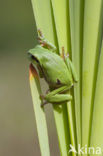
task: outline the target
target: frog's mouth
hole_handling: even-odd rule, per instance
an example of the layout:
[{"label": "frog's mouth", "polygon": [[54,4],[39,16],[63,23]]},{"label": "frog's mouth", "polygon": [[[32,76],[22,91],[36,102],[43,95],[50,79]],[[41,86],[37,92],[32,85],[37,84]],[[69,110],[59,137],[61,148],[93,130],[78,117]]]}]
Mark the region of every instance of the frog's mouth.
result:
[{"label": "frog's mouth", "polygon": [[44,76],[43,72],[42,68],[41,68],[39,60],[34,56],[32,54],[28,53],[29,57],[30,60],[33,66],[38,69],[39,75],[42,79],[43,78],[43,74]]},{"label": "frog's mouth", "polygon": [[28,55],[31,62],[35,64],[40,64],[39,60],[34,56],[28,52]]},{"label": "frog's mouth", "polygon": [[37,58],[35,56],[31,55],[31,59],[35,61],[37,61],[35,62],[39,64],[39,62]]}]

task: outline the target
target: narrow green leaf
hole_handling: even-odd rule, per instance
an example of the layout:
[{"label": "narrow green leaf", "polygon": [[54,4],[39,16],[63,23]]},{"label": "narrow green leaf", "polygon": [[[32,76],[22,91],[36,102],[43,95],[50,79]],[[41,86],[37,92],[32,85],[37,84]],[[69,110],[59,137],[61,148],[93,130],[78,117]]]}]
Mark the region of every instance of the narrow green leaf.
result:
[{"label": "narrow green leaf", "polygon": [[103,43],[102,41],[102,46],[101,51],[99,64],[98,69],[98,74],[96,86],[96,90],[94,103],[93,114],[93,120],[92,124],[91,137],[91,147],[94,147],[96,151],[97,146],[98,147],[100,147],[102,151],[102,154],[99,155],[102,155],[103,153]]},{"label": "narrow green leaf", "polygon": [[76,84],[75,85],[74,89],[75,105],[76,121],[77,138],[77,143],[80,144],[81,144],[81,97],[82,99],[81,95],[81,91],[82,91],[81,87],[82,83],[81,84],[82,78],[81,79],[82,71],[82,58],[83,42],[83,20],[84,4],[83,6],[84,0],[71,0],[69,1],[70,15],[70,21],[71,35],[71,39],[72,43],[71,41],[72,51],[72,60],[75,66],[79,80],[80,81]]},{"label": "narrow green leaf", "polygon": [[89,145],[90,137],[92,111],[94,99],[95,88],[97,71],[98,63],[98,58],[100,45],[100,41],[101,23],[101,14],[103,10],[102,9],[102,0],[87,0],[85,1],[84,20],[84,35],[83,54],[83,76],[82,87],[83,85],[82,92],[82,146]]},{"label": "narrow green leaf", "polygon": [[70,26],[71,40],[71,49],[73,54],[74,48],[74,0],[69,0],[69,8],[68,12],[69,10],[70,20]]},{"label": "narrow green leaf", "polygon": [[62,52],[61,49],[63,46],[65,49],[66,54],[67,52],[71,53],[71,49],[70,34],[69,19],[69,11],[68,11],[69,9],[68,2],[69,4],[68,0],[59,0],[59,5],[57,0],[51,0],[52,2],[54,17],[55,21],[56,29],[58,40],[59,48],[60,52]]},{"label": "narrow green leaf", "polygon": [[[41,29],[42,32],[48,40],[57,46],[57,40],[56,36],[55,27],[53,20],[52,9],[50,0],[32,0],[33,10],[34,10],[35,18],[37,24],[37,28],[40,29]],[[57,131],[58,138],[60,147],[61,154],[62,156],[66,156],[68,155],[69,147],[69,140],[70,142],[68,130],[69,129],[68,127],[67,114],[66,105],[64,105],[64,109],[62,109],[62,106],[53,106],[53,108],[55,120]],[[48,30],[49,28],[49,32]]]},{"label": "narrow green leaf", "polygon": [[45,113],[43,108],[41,108],[41,101],[40,97],[41,91],[39,80],[38,74],[37,73],[35,69],[31,64],[30,67],[30,74],[29,76],[31,91],[33,101],[33,105],[34,109],[36,122],[37,128],[37,132],[38,134],[40,147],[41,151],[41,155],[44,156],[50,156],[49,145],[48,138],[47,127]]},{"label": "narrow green leaf", "polygon": [[57,131],[59,143],[60,150],[61,156],[65,156],[63,155],[68,156],[69,154],[69,146],[70,142],[69,133],[68,128],[69,130],[67,118],[67,112],[66,105],[65,103],[63,107],[61,106],[53,105],[54,114],[55,120]]},{"label": "narrow green leaf", "polygon": [[[70,33],[69,16],[69,3],[68,5],[69,1],[67,0],[59,0],[59,5],[57,0],[51,0],[52,2],[54,16],[56,28],[58,41],[60,53],[62,53],[62,47],[64,47],[65,53],[68,53],[68,51],[71,57],[71,46]],[[69,133],[69,130],[70,129],[70,133],[71,143],[75,148],[76,146],[76,141],[75,126],[74,121],[75,123],[73,111],[74,107],[74,103],[72,102],[68,102],[67,104],[67,108],[68,114],[65,119],[65,120],[69,121],[69,127],[69,129],[67,129],[68,127],[66,128],[67,130],[66,136],[68,135],[67,133]],[[63,111],[66,112],[66,108],[63,103],[62,108],[63,106]],[[70,143],[69,138],[65,138],[67,139],[68,146]],[[63,156],[65,155],[66,156],[63,152],[64,151],[63,149],[62,153]],[[75,155],[75,153],[71,153],[74,155]],[[65,146],[64,147],[65,149]]]},{"label": "narrow green leaf", "polygon": [[55,27],[54,23],[52,10],[51,5],[51,4],[50,0],[31,0],[33,8],[35,19],[37,27],[37,29],[40,29],[45,37],[47,39],[53,44],[57,46],[57,41]]},{"label": "narrow green leaf", "polygon": [[[75,112],[74,101],[70,101],[72,102],[68,102],[67,104],[68,118],[69,122],[70,136],[72,146],[76,149],[77,146],[76,141],[77,141],[76,138],[76,132],[75,119]],[[74,156],[77,154],[74,152],[72,152],[72,155]],[[72,95],[73,96],[72,92],[73,94],[73,91],[72,91],[71,93]]]}]

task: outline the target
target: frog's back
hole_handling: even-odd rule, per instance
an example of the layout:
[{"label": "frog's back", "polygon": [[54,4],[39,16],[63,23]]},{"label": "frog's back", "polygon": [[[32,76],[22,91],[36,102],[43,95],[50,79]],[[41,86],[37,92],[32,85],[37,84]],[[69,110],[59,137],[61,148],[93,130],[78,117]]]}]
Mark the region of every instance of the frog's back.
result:
[{"label": "frog's back", "polygon": [[40,65],[43,69],[43,73],[44,71],[46,81],[52,86],[61,85],[66,85],[68,84],[69,86],[72,81],[72,79],[71,72],[69,72],[67,67],[65,63],[62,58],[58,55],[52,52],[51,51],[40,46],[36,46],[34,49],[30,50],[30,54],[38,61],[39,61]]}]

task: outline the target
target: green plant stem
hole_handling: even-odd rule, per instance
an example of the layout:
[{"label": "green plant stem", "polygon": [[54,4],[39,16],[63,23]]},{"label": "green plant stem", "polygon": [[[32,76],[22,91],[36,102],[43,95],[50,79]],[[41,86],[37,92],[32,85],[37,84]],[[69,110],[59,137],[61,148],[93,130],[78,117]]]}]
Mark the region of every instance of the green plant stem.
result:
[{"label": "green plant stem", "polygon": [[66,54],[68,51],[71,55],[71,47],[70,36],[70,32],[69,19],[69,15],[68,8],[69,10],[68,3],[70,3],[66,0],[59,0],[59,5],[57,0],[51,0],[53,9],[53,11],[55,22],[56,29],[58,41],[60,54],[63,51],[61,51],[62,49],[60,48],[64,47],[65,49]]},{"label": "green plant stem", "polygon": [[84,20],[84,34],[83,53],[83,72],[82,91],[82,146],[89,145],[90,138],[91,124],[92,110],[94,99],[95,86],[96,82],[96,77],[98,64],[98,60],[100,43],[101,22],[101,18],[102,4],[103,0],[87,0],[85,1]]},{"label": "green plant stem", "polygon": [[41,155],[44,156],[50,156],[49,144],[48,140],[47,125],[46,120],[45,113],[43,108],[41,108],[41,101],[40,97],[41,91],[39,79],[38,75],[36,71],[32,65],[30,65],[30,71],[29,69],[30,74],[29,75],[30,85],[33,102],[33,105],[34,109],[36,122],[37,128],[37,132],[38,134],[40,147],[41,151]]},{"label": "green plant stem", "polygon": [[53,44],[57,47],[57,40],[55,26],[53,18],[53,14],[51,6],[51,4],[50,0],[31,0],[33,9],[36,22],[37,29],[40,29],[45,37],[47,39]]},{"label": "green plant stem", "polygon": [[[35,18],[38,30],[39,29],[41,29],[42,32],[45,36],[47,40],[48,40],[57,46],[57,41],[55,27],[53,19],[52,9],[50,0],[32,0],[32,2]],[[67,114],[66,106],[65,104],[64,109],[62,109],[62,106],[53,106],[53,108],[55,120],[57,131],[58,138],[60,147],[61,155],[63,156],[67,156],[68,154],[69,140],[70,142],[68,130]]]},{"label": "green plant stem", "polygon": [[75,66],[79,80],[80,81],[76,84],[75,85],[74,89],[75,105],[76,121],[77,138],[77,143],[80,144],[81,144],[81,99],[82,99],[81,95],[82,87],[81,89],[82,82],[81,84],[82,79],[81,74],[82,76],[82,58],[83,42],[83,19],[84,5],[84,1],[82,0],[71,0],[69,1],[70,15],[70,21],[71,35],[71,39],[72,43],[71,41],[72,49],[72,60]]},{"label": "green plant stem", "polygon": [[[64,47],[65,53],[68,53],[68,51],[71,57],[71,47],[70,32],[69,15],[69,5],[67,0],[61,0],[59,1],[59,5],[58,6],[58,1],[56,0],[51,0],[52,2],[54,16],[56,28],[57,33],[58,41],[59,46],[60,54],[62,53],[62,47]],[[75,120],[73,109],[74,109],[74,105],[73,100],[72,102],[68,102],[67,105],[68,117],[67,115],[65,120],[68,120],[69,122],[69,129],[67,129],[67,133],[71,133],[70,134],[71,143],[75,148],[76,146],[76,136],[74,118]],[[66,111],[66,107],[63,105],[62,105],[64,112]],[[75,153],[71,153],[74,155],[75,155]],[[65,134],[66,136],[68,135],[66,134]],[[70,144],[70,142],[67,143]],[[70,132],[69,131],[70,128]]]},{"label": "green plant stem", "polygon": [[[91,143],[90,145],[96,149],[98,147],[100,147],[102,150],[103,153],[103,103],[102,105],[103,99],[103,43],[102,41],[102,46],[101,51],[99,64],[98,69],[98,74],[96,86],[96,90],[94,103],[93,114],[93,120],[92,124],[91,137]],[[99,154],[97,155],[99,156]]]}]

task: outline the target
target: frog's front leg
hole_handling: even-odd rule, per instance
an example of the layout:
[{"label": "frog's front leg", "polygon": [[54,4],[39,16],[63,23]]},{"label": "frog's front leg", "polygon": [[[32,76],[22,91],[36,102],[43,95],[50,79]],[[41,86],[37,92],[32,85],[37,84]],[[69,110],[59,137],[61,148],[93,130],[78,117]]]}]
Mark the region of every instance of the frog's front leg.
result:
[{"label": "frog's front leg", "polygon": [[52,51],[56,51],[56,47],[51,43],[47,40],[45,38],[42,33],[40,29],[38,29],[38,39],[42,47],[44,47],[50,49]]},{"label": "frog's front leg", "polygon": [[62,51],[61,56],[65,62],[68,68],[69,72],[71,72],[72,75],[75,82],[78,82],[78,78],[77,75],[75,68],[72,62],[69,58],[69,54],[65,54],[64,46],[63,48],[62,46]]},{"label": "frog's front leg", "polygon": [[63,102],[71,101],[72,100],[72,96],[69,94],[63,94],[63,92],[67,91],[71,88],[67,86],[62,86],[64,87],[61,87],[52,91],[45,96],[44,98],[47,102],[44,102],[42,105],[42,106],[46,104],[48,102],[49,103],[55,104],[59,104]]},{"label": "frog's front leg", "polygon": [[65,62],[69,70],[70,68],[72,75],[75,82],[78,82],[78,78],[75,68],[73,64],[69,58],[70,57],[66,57],[65,60]]}]

